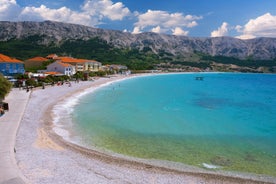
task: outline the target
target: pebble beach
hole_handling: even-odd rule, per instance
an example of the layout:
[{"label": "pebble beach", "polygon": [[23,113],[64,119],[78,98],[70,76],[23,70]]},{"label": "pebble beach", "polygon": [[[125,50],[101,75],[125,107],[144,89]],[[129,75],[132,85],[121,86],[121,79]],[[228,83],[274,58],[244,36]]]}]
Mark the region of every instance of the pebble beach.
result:
[{"label": "pebble beach", "polygon": [[140,162],[139,159],[135,160],[127,159],[110,155],[85,148],[65,140],[53,131],[54,124],[53,123],[52,109],[54,105],[74,94],[79,93],[89,88],[95,88],[106,83],[124,79],[130,76],[117,76],[109,78],[100,78],[96,80],[76,83],[71,83],[71,86],[65,84],[61,86],[48,86],[44,89],[35,89],[32,91],[17,133],[15,148],[16,148],[16,159],[19,169],[24,177],[24,182],[29,183],[49,184],[52,183],[111,183],[276,183],[275,178],[263,176],[252,176],[249,174],[244,175],[239,173],[223,173],[219,171],[204,169],[191,168],[178,170],[171,167],[163,167],[162,165]]}]

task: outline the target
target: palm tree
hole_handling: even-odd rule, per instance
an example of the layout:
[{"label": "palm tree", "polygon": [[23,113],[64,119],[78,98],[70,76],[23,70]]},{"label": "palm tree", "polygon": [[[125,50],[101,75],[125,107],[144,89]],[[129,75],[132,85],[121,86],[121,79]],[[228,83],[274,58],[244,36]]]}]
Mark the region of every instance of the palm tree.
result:
[{"label": "palm tree", "polygon": [[1,73],[0,75],[0,102],[4,99],[6,95],[10,92],[12,85],[9,81],[5,78],[4,77]]}]

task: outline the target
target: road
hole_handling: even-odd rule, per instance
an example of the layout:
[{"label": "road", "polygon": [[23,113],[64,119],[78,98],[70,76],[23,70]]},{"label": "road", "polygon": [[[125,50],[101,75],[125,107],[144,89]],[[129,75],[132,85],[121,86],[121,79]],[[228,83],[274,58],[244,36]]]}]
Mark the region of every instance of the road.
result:
[{"label": "road", "polygon": [[0,117],[0,184],[21,184],[26,183],[24,177],[20,171],[16,162],[15,155],[15,144],[17,131],[24,113],[25,108],[28,102],[29,97],[31,92],[26,92],[25,90],[13,89],[9,94],[4,101],[9,103],[9,110],[4,115]]}]

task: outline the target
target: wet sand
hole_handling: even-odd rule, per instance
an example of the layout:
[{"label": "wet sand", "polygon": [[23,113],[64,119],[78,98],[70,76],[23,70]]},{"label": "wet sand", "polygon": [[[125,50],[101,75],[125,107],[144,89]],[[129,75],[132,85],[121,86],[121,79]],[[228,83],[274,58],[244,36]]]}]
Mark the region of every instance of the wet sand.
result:
[{"label": "wet sand", "polygon": [[52,114],[52,109],[54,105],[74,94],[79,93],[88,88],[94,88],[105,83],[125,78],[127,76],[121,76],[109,78],[101,78],[94,81],[75,83],[70,87],[66,84],[62,86],[48,86],[43,90],[38,88],[32,92],[18,131],[16,143],[16,157],[17,163],[21,171],[29,183],[39,183],[43,184],[58,183],[266,183],[276,183],[275,178],[255,175],[216,171],[191,167],[176,169],[170,162],[166,165],[153,161],[145,162],[139,159],[128,159],[118,156],[110,155],[76,145],[65,140],[53,131]]}]

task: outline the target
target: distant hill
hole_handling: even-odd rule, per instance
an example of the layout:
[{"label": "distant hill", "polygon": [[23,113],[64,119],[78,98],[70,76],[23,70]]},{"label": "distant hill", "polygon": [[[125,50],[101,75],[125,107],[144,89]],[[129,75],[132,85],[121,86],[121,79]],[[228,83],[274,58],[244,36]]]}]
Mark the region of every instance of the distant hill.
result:
[{"label": "distant hill", "polygon": [[164,66],[177,67],[181,65],[200,67],[212,67],[210,63],[232,64],[243,67],[249,67],[256,69],[263,66],[269,69],[267,70],[273,71],[276,59],[276,38],[259,38],[248,40],[242,40],[230,37],[204,38],[199,38],[151,33],[132,34],[119,31],[101,29],[72,24],[49,21],[41,22],[12,22],[2,21],[0,24],[0,52],[22,59],[26,59],[37,56],[45,56],[51,53],[64,54],[82,58],[96,59],[104,63],[122,63],[136,69],[151,69]]}]

